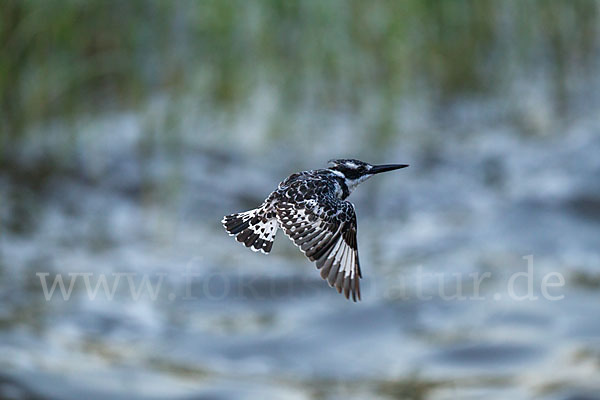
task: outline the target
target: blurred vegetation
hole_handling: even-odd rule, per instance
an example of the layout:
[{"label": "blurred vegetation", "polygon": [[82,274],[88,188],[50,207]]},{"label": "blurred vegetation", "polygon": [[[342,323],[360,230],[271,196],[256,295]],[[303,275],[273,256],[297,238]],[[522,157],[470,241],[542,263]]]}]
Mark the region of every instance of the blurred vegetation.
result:
[{"label": "blurred vegetation", "polygon": [[0,145],[5,155],[33,128],[88,113],[137,108],[156,93],[192,96],[199,112],[224,109],[230,115],[248,105],[262,87],[274,92],[279,113],[284,116],[302,109],[336,111],[360,116],[383,136],[394,129],[395,112],[403,98],[425,93],[429,101],[442,106],[456,95],[475,95],[503,90],[506,83],[517,77],[524,79],[545,73],[550,76],[555,109],[562,113],[568,112],[568,77],[573,74],[594,75],[600,25],[598,15],[600,2],[593,0],[521,0],[499,1],[488,0],[322,1],[239,0],[159,1],[0,0]]}]

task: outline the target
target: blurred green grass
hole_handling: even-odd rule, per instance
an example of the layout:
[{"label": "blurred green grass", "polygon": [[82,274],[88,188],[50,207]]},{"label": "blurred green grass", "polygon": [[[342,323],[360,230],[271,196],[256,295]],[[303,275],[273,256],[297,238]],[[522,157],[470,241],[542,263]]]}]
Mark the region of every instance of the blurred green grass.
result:
[{"label": "blurred green grass", "polygon": [[440,107],[458,95],[498,95],[515,76],[527,78],[548,70],[555,112],[568,113],[568,77],[572,74],[593,74],[598,51],[599,1],[590,0],[523,0],[495,1],[490,0],[320,1],[234,0],[178,1],[42,1],[2,0],[0,18],[0,125],[2,153],[10,152],[31,129],[57,120],[68,121],[80,115],[123,109],[134,110],[158,92],[171,96],[188,95],[197,100],[199,112],[216,109],[232,113],[244,108],[262,86],[274,90],[281,118],[307,106],[311,110],[344,111],[363,118],[383,138],[394,130],[394,114],[402,99],[423,94]]}]

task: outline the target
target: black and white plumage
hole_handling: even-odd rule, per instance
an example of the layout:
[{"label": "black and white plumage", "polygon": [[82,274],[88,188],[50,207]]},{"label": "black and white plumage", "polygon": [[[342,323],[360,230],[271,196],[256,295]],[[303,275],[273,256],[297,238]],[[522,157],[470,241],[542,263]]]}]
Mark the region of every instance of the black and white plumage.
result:
[{"label": "black and white plumage", "polygon": [[354,159],[330,160],[330,168],[313,170],[293,174],[279,184],[278,188],[268,196],[261,206],[253,210],[225,216],[221,222],[229,234],[254,251],[260,251],[266,254],[270,252],[277,231],[279,227],[321,271],[321,277],[327,280],[330,286],[334,287],[348,299],[351,294],[353,301],[360,300],[360,291],[359,280],[361,276],[357,242],[357,221],[353,204],[345,200],[359,184],[375,174],[407,167],[407,164],[373,165]]}]

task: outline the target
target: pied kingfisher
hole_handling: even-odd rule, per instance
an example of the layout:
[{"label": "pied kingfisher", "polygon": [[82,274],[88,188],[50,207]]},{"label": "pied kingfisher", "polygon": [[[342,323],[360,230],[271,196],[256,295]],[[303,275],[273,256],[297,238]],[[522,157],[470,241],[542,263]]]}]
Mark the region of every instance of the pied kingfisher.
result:
[{"label": "pied kingfisher", "polygon": [[294,173],[282,182],[277,187],[258,208],[245,212],[224,216],[222,223],[229,234],[254,251],[260,251],[266,254],[270,252],[278,228],[280,228],[311,261],[316,261],[316,267],[321,270],[321,277],[326,280],[348,299],[351,292],[353,301],[360,300],[359,278],[362,278],[358,256],[357,239],[357,222],[353,204],[345,200],[357,186],[375,174],[407,167],[405,164],[373,165],[354,159],[329,160],[330,168]]}]

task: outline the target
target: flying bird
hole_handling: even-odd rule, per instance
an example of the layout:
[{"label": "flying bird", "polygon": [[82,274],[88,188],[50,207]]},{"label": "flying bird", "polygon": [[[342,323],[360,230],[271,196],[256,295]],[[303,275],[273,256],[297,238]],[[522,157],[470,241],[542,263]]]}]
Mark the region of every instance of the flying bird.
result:
[{"label": "flying bird", "polygon": [[359,184],[376,174],[408,167],[406,164],[373,165],[354,159],[329,160],[329,168],[294,173],[282,182],[277,187],[258,208],[249,211],[228,215],[223,218],[222,223],[230,236],[235,236],[236,240],[253,250],[268,254],[271,250],[275,236],[279,227],[311,261],[315,261],[322,278],[327,280],[330,286],[335,287],[339,293],[343,292],[347,299],[351,296],[354,301],[360,300],[360,292],[359,279],[362,278],[358,254],[357,237],[357,223],[354,205],[346,199]]}]

